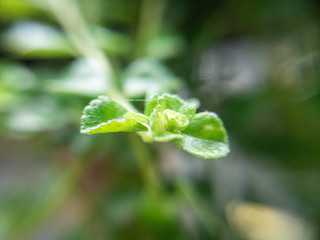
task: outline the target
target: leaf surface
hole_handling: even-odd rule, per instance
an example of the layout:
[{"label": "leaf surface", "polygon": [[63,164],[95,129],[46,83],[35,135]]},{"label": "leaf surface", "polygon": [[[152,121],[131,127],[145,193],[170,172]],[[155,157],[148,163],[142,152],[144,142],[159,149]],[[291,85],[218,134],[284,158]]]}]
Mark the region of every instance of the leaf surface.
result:
[{"label": "leaf surface", "polygon": [[184,138],[180,131],[187,127],[187,126],[192,119],[195,114],[196,110],[196,105],[192,102],[190,103],[183,100],[177,96],[168,94],[163,94],[162,96],[154,95],[153,96],[150,101],[147,101],[145,111],[145,115],[150,116],[150,123],[152,135],[155,140],[160,142],[169,141],[182,138]]},{"label": "leaf surface", "polygon": [[180,138],[183,138],[183,136],[178,130],[176,131],[172,130],[171,132],[167,127],[166,116],[163,111],[159,111],[159,110],[160,109],[156,108],[151,115],[150,120],[151,129],[153,137],[156,141],[163,142],[169,141]]},{"label": "leaf surface", "polygon": [[88,134],[100,133],[113,132],[118,132],[122,131],[125,132],[140,131],[144,131],[148,129],[141,124],[132,119],[127,118],[123,117],[127,112],[127,110],[117,103],[109,98],[105,96],[100,96],[98,99],[92,100],[88,106],[84,110],[81,120],[82,124],[81,129],[81,133]]},{"label": "leaf surface", "polygon": [[149,101],[146,101],[145,114],[145,115],[150,116],[155,108],[157,107],[160,111],[164,111],[167,109],[175,111],[183,114],[187,117],[189,121],[192,120],[192,119],[196,112],[197,104],[193,101],[185,101],[183,100],[179,97],[174,95],[168,94],[164,94],[160,96],[159,97],[156,93],[155,95],[153,95]]},{"label": "leaf surface", "polygon": [[230,150],[229,151],[228,137],[225,129],[221,120],[215,113],[209,112],[203,112],[195,115],[192,121],[187,128],[182,131],[184,138],[174,140],[174,143],[183,150],[188,152],[201,158],[210,159],[214,159],[226,156]]}]

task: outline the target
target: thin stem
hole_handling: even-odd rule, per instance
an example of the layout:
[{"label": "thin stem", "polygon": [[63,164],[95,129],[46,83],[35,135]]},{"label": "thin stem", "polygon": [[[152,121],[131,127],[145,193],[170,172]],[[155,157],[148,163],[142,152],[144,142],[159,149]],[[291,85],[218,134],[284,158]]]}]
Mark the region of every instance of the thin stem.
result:
[{"label": "thin stem", "polygon": [[83,16],[82,15],[78,5],[74,0],[47,0],[50,8],[52,12],[55,16],[63,28],[72,43],[77,50],[82,56],[95,59],[99,63],[100,67],[96,70],[104,75],[112,83],[108,90],[107,94],[111,97],[116,99],[116,101],[128,110],[135,112],[137,111],[132,104],[125,100],[125,98],[122,93],[118,90],[116,82],[117,81],[115,71],[114,71],[110,61],[100,48],[94,38],[90,32],[90,29]]},{"label": "thin stem", "polygon": [[141,10],[136,41],[135,48],[134,57],[137,58],[142,56],[146,54],[146,47],[151,39],[157,35],[160,29],[163,14],[166,3],[166,0],[143,0]]},{"label": "thin stem", "polygon": [[137,161],[141,172],[142,172],[144,180],[146,187],[149,192],[161,192],[163,188],[157,174],[152,161],[152,155],[149,150],[147,146],[142,142],[141,138],[136,135],[130,134],[129,135],[129,139]]},{"label": "thin stem", "polygon": [[113,73],[110,61],[108,60],[100,49],[95,40],[92,36],[90,32],[89,28],[82,15],[80,11],[79,7],[75,2],[75,0],[48,0],[49,5],[52,11],[70,39],[79,52],[81,54],[86,57],[91,57],[96,59],[103,64],[103,70],[107,73]]},{"label": "thin stem", "polygon": [[181,196],[191,208],[199,220],[206,229],[208,232],[212,237],[216,237],[217,233],[214,228],[217,226],[223,226],[223,224],[220,219],[216,217],[213,215],[213,211],[209,205],[200,198],[199,199],[199,194],[194,186],[189,180],[182,178],[176,181],[176,187]]}]

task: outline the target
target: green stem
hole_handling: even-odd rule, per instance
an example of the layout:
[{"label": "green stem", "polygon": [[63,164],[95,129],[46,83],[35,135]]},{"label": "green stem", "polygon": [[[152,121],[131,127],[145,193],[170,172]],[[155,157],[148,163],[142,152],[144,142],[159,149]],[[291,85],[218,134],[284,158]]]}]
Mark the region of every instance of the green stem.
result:
[{"label": "green stem", "polygon": [[197,191],[196,189],[191,182],[187,179],[182,178],[177,180],[176,185],[177,190],[180,194],[183,199],[191,208],[196,216],[208,232],[213,238],[217,237],[217,233],[216,229],[221,226],[223,226],[223,224],[221,220],[213,215],[214,213],[212,208],[198,196],[200,195]]},{"label": "green stem", "polygon": [[91,58],[97,59],[103,66],[102,70],[106,73],[111,73],[113,76],[113,71],[110,62],[105,56],[90,33],[90,30],[81,13],[79,7],[74,0],[48,0],[49,7],[65,31],[69,38],[81,55]]},{"label": "green stem", "polygon": [[146,189],[150,192],[161,192],[163,189],[163,187],[154,167],[152,160],[152,156],[148,148],[139,136],[133,134],[129,134],[129,139],[136,158],[138,164],[141,172],[143,175],[144,181],[146,185]]},{"label": "green stem", "polygon": [[146,55],[146,47],[149,41],[159,33],[160,28],[163,14],[166,3],[166,0],[143,0],[141,10],[136,41],[135,47],[134,58],[137,58]]},{"label": "green stem", "polygon": [[72,43],[77,50],[82,56],[95,59],[99,63],[100,67],[97,71],[103,74],[106,78],[106,79],[111,80],[111,86],[109,87],[107,95],[113,98],[129,111],[137,112],[133,105],[128,102],[123,95],[119,90],[116,83],[117,80],[115,72],[110,61],[100,48],[91,33],[89,27],[81,13],[80,9],[75,0],[47,0],[50,8],[52,12],[59,22],[63,28]]}]

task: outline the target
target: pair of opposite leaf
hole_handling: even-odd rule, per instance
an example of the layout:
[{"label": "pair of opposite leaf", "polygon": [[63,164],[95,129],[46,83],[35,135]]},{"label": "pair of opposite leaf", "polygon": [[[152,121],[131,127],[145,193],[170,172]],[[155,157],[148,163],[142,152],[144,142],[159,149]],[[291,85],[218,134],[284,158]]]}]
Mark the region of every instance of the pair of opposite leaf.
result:
[{"label": "pair of opposite leaf", "polygon": [[198,106],[198,102],[194,100],[185,101],[175,95],[163,94],[162,96],[156,95],[146,102],[144,114],[136,112],[129,112],[121,105],[106,96],[100,96],[96,99],[92,100],[89,105],[85,107],[81,120],[81,133],[88,134],[114,132],[137,132],[145,142],[154,142],[152,141],[163,142],[172,141],[180,148],[188,152],[201,158],[210,159],[214,159],[226,156],[229,151],[228,136],[221,120],[214,112],[207,112],[195,113]]}]

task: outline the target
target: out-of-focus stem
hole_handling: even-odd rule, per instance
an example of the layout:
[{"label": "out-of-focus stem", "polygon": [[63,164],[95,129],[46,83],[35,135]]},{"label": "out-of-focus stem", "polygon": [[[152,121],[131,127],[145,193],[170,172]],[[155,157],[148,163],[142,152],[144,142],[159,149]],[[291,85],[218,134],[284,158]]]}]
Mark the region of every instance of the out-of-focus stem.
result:
[{"label": "out-of-focus stem", "polygon": [[197,217],[208,232],[213,238],[217,237],[217,232],[215,228],[213,227],[222,226],[223,226],[223,223],[218,219],[220,218],[215,217],[213,211],[210,206],[207,205],[199,196],[199,194],[193,184],[187,179],[182,178],[176,181],[176,187],[178,191],[183,199],[190,207],[193,211],[196,216]]},{"label": "out-of-focus stem", "polygon": [[82,56],[95,59],[99,64],[100,67],[96,70],[104,75],[106,79],[112,83],[109,87],[107,94],[118,102],[128,110],[131,111],[137,111],[125,98],[122,93],[118,90],[116,82],[116,75],[110,61],[98,45],[96,41],[90,32],[90,30],[82,15],[78,5],[74,0],[47,0],[50,8],[52,12],[59,22],[76,49]]},{"label": "out-of-focus stem", "polygon": [[47,0],[51,10],[54,15],[57,19],[72,42],[74,46],[80,54],[86,57],[93,58],[99,61],[99,62],[103,67],[101,68],[105,75],[109,75],[114,78],[113,70],[110,62],[103,52],[101,51],[94,38],[90,32],[89,28],[82,15],[79,8],[78,4],[73,0]]},{"label": "out-of-focus stem", "polygon": [[143,0],[142,2],[139,23],[137,33],[135,48],[134,57],[137,58],[145,55],[146,47],[149,41],[158,34],[161,24],[164,9],[166,4],[166,0]]},{"label": "out-of-focus stem", "polygon": [[150,192],[158,192],[162,191],[162,187],[160,179],[159,179],[153,164],[152,159],[153,161],[152,156],[148,148],[137,135],[130,134],[129,137],[130,142],[135,155],[137,161],[141,172],[143,175],[144,181],[146,185],[146,189]]}]

